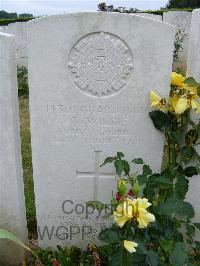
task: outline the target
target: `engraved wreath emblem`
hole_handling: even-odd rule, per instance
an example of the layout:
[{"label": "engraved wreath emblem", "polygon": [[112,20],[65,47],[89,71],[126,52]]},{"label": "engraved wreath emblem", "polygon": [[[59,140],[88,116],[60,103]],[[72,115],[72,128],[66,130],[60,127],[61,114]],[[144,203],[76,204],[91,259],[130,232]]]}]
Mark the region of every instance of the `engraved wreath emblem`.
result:
[{"label": "engraved wreath emblem", "polygon": [[120,90],[123,86],[127,84],[127,79],[133,67],[133,60],[131,52],[127,45],[123,41],[117,37],[108,33],[100,32],[87,35],[80,39],[73,47],[70,54],[70,61],[68,65],[73,73],[74,81],[79,88],[89,94],[100,97],[112,94]]}]

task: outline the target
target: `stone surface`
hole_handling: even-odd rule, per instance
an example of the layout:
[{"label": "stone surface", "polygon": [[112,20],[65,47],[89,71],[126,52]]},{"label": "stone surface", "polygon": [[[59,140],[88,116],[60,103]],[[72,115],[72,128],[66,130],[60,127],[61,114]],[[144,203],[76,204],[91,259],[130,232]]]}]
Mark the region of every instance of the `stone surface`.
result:
[{"label": "stone surface", "polygon": [[[199,45],[200,39],[200,9],[198,9],[192,12],[191,30],[188,55],[187,76],[190,77],[194,77],[199,83],[200,81],[200,49]],[[199,193],[200,189],[200,176],[195,176],[190,179],[190,189],[187,195],[188,200],[192,203],[195,209],[196,214],[195,219],[196,223],[200,221],[200,208],[198,198]],[[200,155],[200,150],[199,146],[197,146],[197,150]],[[199,115],[194,115],[196,116],[198,120],[199,119]],[[198,236],[200,240],[200,233]]]},{"label": "stone surface", "polygon": [[162,15],[157,15],[146,13],[135,13],[135,15],[140,15],[144,17],[150,18],[160,21],[162,21]]},{"label": "stone surface", "polygon": [[183,50],[180,52],[179,57],[179,62],[174,62],[173,65],[173,69],[175,72],[178,68],[181,69],[185,74],[187,66],[188,50],[189,37],[190,33],[191,18],[192,14],[191,12],[183,11],[171,11],[169,12],[164,12],[163,15],[163,22],[165,22],[171,24],[176,27],[177,31],[178,32],[182,32],[178,35],[180,36],[185,34],[186,36],[182,44]]},{"label": "stone surface", "polygon": [[200,48],[199,44],[200,38],[200,9],[197,9],[192,12],[191,30],[190,35],[189,47],[188,56],[187,72],[187,76],[192,76],[197,80],[200,82]]},{"label": "stone surface", "polygon": [[16,40],[16,51],[17,65],[19,66],[23,66],[27,67],[28,62],[27,55],[27,22],[17,22],[15,23],[11,23],[5,28],[4,28],[3,32],[14,35]]},{"label": "stone surface", "polygon": [[[19,124],[18,109],[17,86],[15,53],[15,43],[14,36],[0,33],[0,148],[1,146],[0,153],[0,228],[8,230],[16,234],[22,241],[26,242],[26,226],[25,211],[23,181],[20,148]],[[17,265],[22,261],[23,255],[23,250],[12,243],[4,240],[0,240],[0,266]]]},{"label": "stone surface", "polygon": [[[32,149],[39,242],[42,247],[74,244],[83,247],[94,239],[105,222],[94,214],[87,217],[86,210],[77,204],[84,204],[89,200],[97,200],[109,202],[114,188],[114,169],[110,166],[99,168],[101,164],[107,156],[112,156],[118,151],[124,152],[129,160],[140,156],[148,163],[152,165],[153,169],[159,171],[162,159],[163,143],[163,136],[154,128],[148,114],[149,110],[149,103],[148,94],[150,89],[155,89],[161,96],[166,96],[169,90],[169,84],[172,62],[173,46],[175,31],[174,27],[148,18],[123,14],[92,12],[94,13],[76,13],[42,18],[29,22],[29,73]],[[47,237],[47,230],[43,236],[44,228],[48,229],[50,237]]]}]

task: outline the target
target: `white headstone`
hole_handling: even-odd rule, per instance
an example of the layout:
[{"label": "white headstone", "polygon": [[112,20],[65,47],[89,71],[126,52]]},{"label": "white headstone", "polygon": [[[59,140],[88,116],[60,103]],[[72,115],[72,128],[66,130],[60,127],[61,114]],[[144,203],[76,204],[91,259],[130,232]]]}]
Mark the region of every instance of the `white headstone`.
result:
[{"label": "white headstone", "polygon": [[17,65],[19,66],[23,66],[27,67],[28,62],[27,53],[27,22],[17,22],[15,23],[10,23],[4,30],[5,33],[11,34],[15,36],[16,42],[16,51]]},{"label": "white headstone", "polygon": [[0,26],[0,31],[4,33],[6,31],[7,27],[8,26]]},{"label": "white headstone", "polygon": [[179,62],[174,62],[173,65],[173,70],[175,71],[178,69],[182,70],[185,75],[187,66],[188,51],[188,47],[190,31],[191,20],[191,16],[192,16],[191,12],[183,11],[170,11],[168,12],[164,12],[163,15],[163,22],[165,22],[171,24],[176,27],[178,36],[180,37],[185,35],[184,40],[182,43],[182,49],[180,50],[179,57]]},{"label": "white headstone", "polygon": [[[187,77],[194,77],[199,83],[200,81],[200,44],[199,46],[200,40],[200,9],[199,9],[192,11],[192,15],[191,28],[189,45],[188,58],[187,73]],[[196,216],[195,218],[196,222],[200,222],[200,209],[198,197],[200,189],[200,176],[195,176],[190,179],[190,189],[187,195],[188,196],[188,200],[192,203],[194,207],[196,212]],[[199,146],[197,146],[197,150],[200,155],[200,150]],[[199,116],[198,118],[196,114],[197,119],[199,119]]]},{"label": "white headstone", "polygon": [[197,80],[200,82],[200,44],[199,46],[200,38],[200,9],[199,9],[192,11],[192,16],[191,27],[189,45],[188,57],[187,70],[187,76],[192,76]]},{"label": "white headstone", "polygon": [[[81,247],[86,247],[86,243],[93,241],[104,223],[101,219],[97,219],[96,214],[90,219],[86,217],[85,210],[81,214],[81,205],[90,200],[109,202],[114,188],[113,168],[109,166],[100,168],[101,164],[107,156],[112,156],[118,151],[124,152],[128,159],[141,157],[148,163],[152,165],[154,170],[160,170],[163,147],[163,136],[154,127],[149,117],[149,101],[148,94],[150,89],[156,89],[160,95],[164,96],[168,93],[171,69],[175,29],[169,25],[150,19],[138,16],[131,16],[124,14],[92,12],[94,13],[76,13],[42,18],[29,22],[29,74],[31,127],[33,162],[39,243],[42,247],[75,244]],[[45,225],[52,234],[52,240],[48,239],[47,234],[43,235]],[[83,225],[92,227],[93,233],[88,229],[86,236]],[[72,213],[65,214],[73,209]]]},{"label": "white headstone", "polygon": [[139,15],[145,17],[153,19],[160,21],[162,21],[162,15],[158,15],[147,13],[135,13],[135,15]]},{"label": "white headstone", "polygon": [[[27,237],[25,213],[24,194],[22,171],[20,147],[19,121],[18,112],[17,83],[16,72],[15,49],[15,43],[14,36],[0,33],[0,148],[0,224],[0,228],[10,231],[17,235],[22,241],[26,242]],[[19,265],[23,258],[23,250],[14,244],[4,240],[0,240],[0,265]]]}]

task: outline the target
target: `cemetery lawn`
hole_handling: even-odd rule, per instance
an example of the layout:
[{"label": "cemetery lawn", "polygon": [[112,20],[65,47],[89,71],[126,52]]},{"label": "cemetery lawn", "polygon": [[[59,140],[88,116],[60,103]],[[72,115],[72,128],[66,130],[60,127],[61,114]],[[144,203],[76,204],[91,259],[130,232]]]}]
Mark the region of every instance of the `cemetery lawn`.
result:
[{"label": "cemetery lawn", "polygon": [[28,226],[30,227],[33,222],[34,224],[35,218],[35,212],[34,193],[34,189],[32,171],[32,166],[31,149],[30,128],[29,110],[29,106],[28,99],[26,98],[21,97],[19,98],[20,118],[21,140],[22,152],[23,174],[24,178],[25,196],[26,207],[26,211]]}]

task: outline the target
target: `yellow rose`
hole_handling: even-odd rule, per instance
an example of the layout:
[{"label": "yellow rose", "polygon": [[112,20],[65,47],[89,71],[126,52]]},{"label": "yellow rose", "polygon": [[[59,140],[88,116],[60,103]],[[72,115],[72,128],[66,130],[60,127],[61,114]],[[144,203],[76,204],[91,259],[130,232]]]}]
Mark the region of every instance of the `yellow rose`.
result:
[{"label": "yellow rose", "polygon": [[133,216],[134,208],[133,203],[134,205],[133,200],[132,200],[128,198],[123,203],[118,205],[115,212],[113,214],[114,220],[121,229],[127,221],[133,218]]},{"label": "yellow rose", "polygon": [[132,241],[124,240],[123,243],[126,250],[130,253],[136,252],[136,249],[135,249],[138,245],[136,242]]},{"label": "yellow rose", "polygon": [[184,97],[180,97],[178,100],[174,110],[175,112],[175,114],[179,115],[183,113],[189,108],[190,108],[190,100]]},{"label": "yellow rose", "polygon": [[175,110],[175,108],[177,104],[179,97],[176,95],[172,95],[174,96],[169,97],[169,104],[168,109],[170,112],[174,112]]},{"label": "yellow rose", "polygon": [[135,213],[136,215],[136,220],[138,221],[139,225],[138,227],[141,228],[146,228],[150,222],[154,222],[155,220],[155,218],[153,214],[150,213],[146,210],[150,205],[151,207],[151,203],[148,202],[148,199],[144,198],[143,199],[139,198],[137,198],[137,202],[136,206],[137,208]]},{"label": "yellow rose", "polygon": [[182,76],[182,75],[175,72],[172,72],[171,75],[171,84],[175,86],[182,87],[184,86],[183,81],[184,83],[185,77]]},{"label": "yellow rose", "polygon": [[123,203],[118,205],[115,212],[113,214],[114,220],[121,229],[127,221],[133,219],[137,220],[139,224],[138,228],[143,228],[147,227],[150,222],[154,222],[155,218],[153,214],[149,213],[146,209],[151,205],[146,198],[141,198],[133,199],[127,198]]},{"label": "yellow rose", "polygon": [[155,219],[154,215],[150,213],[146,210],[142,208],[138,208],[137,220],[139,224],[139,226],[138,226],[140,229],[145,228],[149,225],[148,224],[155,221]]},{"label": "yellow rose", "polygon": [[150,98],[150,107],[158,107],[156,108],[160,109],[165,106],[166,103],[166,99],[164,98],[162,98],[153,91],[151,90],[149,94]]}]

